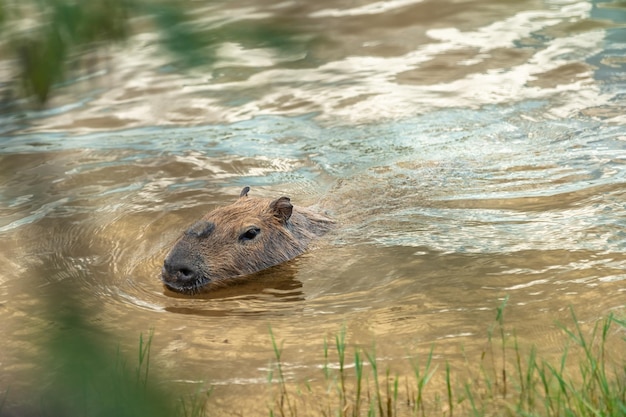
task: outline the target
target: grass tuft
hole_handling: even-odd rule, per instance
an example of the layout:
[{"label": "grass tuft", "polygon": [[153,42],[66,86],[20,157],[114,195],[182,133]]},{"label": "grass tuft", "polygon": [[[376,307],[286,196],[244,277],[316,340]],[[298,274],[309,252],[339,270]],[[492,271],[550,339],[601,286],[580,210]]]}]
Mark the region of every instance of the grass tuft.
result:
[{"label": "grass tuft", "polygon": [[[280,394],[276,405],[278,405],[278,411],[277,415],[271,407],[270,410],[270,416],[280,415],[282,417],[289,416],[294,417],[297,415],[295,406],[291,400],[287,386],[287,382],[283,371],[282,354],[282,345],[279,347],[272,330],[271,327],[269,329],[275,362],[275,368],[277,372],[277,376]],[[271,385],[273,381],[273,372],[270,371],[268,379]]]},{"label": "grass tuft", "polygon": [[[316,415],[345,417],[442,416],[447,417],[471,415],[477,417],[490,416],[567,417],[626,416],[626,366],[624,362],[626,321],[616,318],[613,313],[596,323],[590,331],[586,331],[571,309],[572,326],[559,325],[564,334],[563,353],[557,358],[541,358],[535,345],[525,350],[520,346],[516,333],[507,331],[504,315],[508,297],[496,309],[495,323],[487,330],[487,344],[478,361],[465,357],[465,369],[455,370],[447,360],[443,360],[445,368],[443,377],[436,376],[438,367],[434,359],[435,345],[431,348],[423,363],[411,358],[411,373],[403,376],[404,400],[400,400],[400,377],[388,367],[382,368],[374,346],[368,350],[355,347],[351,364],[347,354],[346,331],[344,326],[334,338],[335,360],[331,347],[325,338],[323,376],[330,396],[317,395],[315,387],[308,385],[305,394],[294,400],[302,403],[300,410],[311,410],[311,404],[319,405],[321,413]],[[274,401],[279,410],[271,410],[270,415],[298,415],[280,366],[282,352],[271,334],[281,389],[279,395],[284,397]],[[318,404],[320,397],[328,401],[322,405]]]}]

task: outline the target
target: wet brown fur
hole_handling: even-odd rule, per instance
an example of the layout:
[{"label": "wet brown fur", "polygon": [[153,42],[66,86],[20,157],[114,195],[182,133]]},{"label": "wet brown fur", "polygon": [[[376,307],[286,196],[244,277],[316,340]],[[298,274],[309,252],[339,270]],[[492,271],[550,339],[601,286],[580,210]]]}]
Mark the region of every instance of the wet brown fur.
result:
[{"label": "wet brown fur", "polygon": [[[217,208],[206,215],[187,230],[175,244],[166,258],[161,279],[168,288],[176,292],[189,293],[201,292],[220,282],[256,272],[289,260],[304,252],[311,241],[327,232],[334,224],[331,219],[306,208],[292,206],[288,198],[284,197],[274,200],[247,196],[247,186],[238,200],[229,205]],[[193,280],[181,278],[182,264],[188,267],[188,275],[192,270],[198,275]],[[243,238],[250,229],[259,230],[258,234],[252,239]]]}]

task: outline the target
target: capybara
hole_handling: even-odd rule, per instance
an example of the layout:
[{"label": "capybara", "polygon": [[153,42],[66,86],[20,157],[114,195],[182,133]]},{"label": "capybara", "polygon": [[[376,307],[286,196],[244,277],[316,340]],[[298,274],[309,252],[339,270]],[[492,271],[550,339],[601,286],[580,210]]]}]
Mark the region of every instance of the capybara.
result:
[{"label": "capybara", "polygon": [[165,259],[162,271],[162,282],[172,291],[188,294],[200,293],[210,289],[217,283],[224,283],[225,280],[253,273],[289,260],[304,252],[311,241],[329,231],[335,223],[329,218],[306,208],[294,207],[287,196],[273,200],[248,196],[249,187],[245,187],[236,201],[232,204],[214,209],[186,230],[176,242]]}]

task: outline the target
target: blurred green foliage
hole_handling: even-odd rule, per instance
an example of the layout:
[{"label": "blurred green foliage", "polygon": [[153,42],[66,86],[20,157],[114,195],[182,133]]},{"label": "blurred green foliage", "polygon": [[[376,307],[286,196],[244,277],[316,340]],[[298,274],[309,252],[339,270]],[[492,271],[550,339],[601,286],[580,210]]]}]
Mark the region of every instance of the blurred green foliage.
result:
[{"label": "blurred green foliage", "polygon": [[6,50],[15,58],[16,76],[25,94],[34,97],[42,104],[48,100],[54,85],[72,79],[67,68],[80,68],[83,63],[92,62],[96,51],[111,44],[126,40],[133,34],[133,22],[149,20],[159,34],[162,46],[175,55],[178,68],[210,64],[215,57],[214,50],[219,43],[226,41],[237,42],[247,45],[263,45],[282,49],[291,48],[297,43],[292,30],[274,21],[255,23],[220,25],[208,29],[195,27],[186,10],[172,0],[0,0],[0,36],[8,41]]},{"label": "blurred green foliage", "polygon": [[136,6],[132,1],[120,0],[69,1],[59,0],[36,0],[22,1],[0,0],[0,29],[4,38],[9,40],[8,50],[14,55],[19,78],[27,94],[35,96],[42,103],[48,99],[50,90],[54,83],[62,81],[66,73],[66,67],[72,55],[77,56],[91,47],[126,39],[129,33],[129,20]]},{"label": "blurred green foliage", "polygon": [[[0,417],[30,416],[105,417],[199,417],[205,415],[210,391],[199,391],[190,396],[178,394],[162,381],[161,376],[150,362],[153,331],[140,335],[136,359],[121,350],[119,345],[115,349],[116,335],[104,331],[91,320],[95,312],[81,307],[79,301],[59,290],[49,300],[48,317],[54,325],[47,327],[39,342],[39,352],[35,360],[30,362],[33,366],[33,384],[28,388],[0,387]],[[60,285],[61,289],[67,290],[68,286]]]},{"label": "blurred green foliage", "polygon": [[[29,411],[35,415],[42,413],[53,416],[97,416],[140,417],[145,416],[160,417],[170,417],[176,414],[175,404],[177,399],[167,395],[152,384],[148,385],[149,350],[152,332],[146,342],[140,337],[139,356],[135,371],[129,368],[126,360],[122,354],[111,349],[111,337],[104,334],[84,321],[80,310],[74,308],[61,315],[56,317],[58,330],[51,332],[47,343],[44,347],[47,360],[41,361],[46,373],[52,371],[52,380],[44,386],[41,399],[33,404],[35,408]],[[36,404],[40,404],[41,409],[37,409]]]}]

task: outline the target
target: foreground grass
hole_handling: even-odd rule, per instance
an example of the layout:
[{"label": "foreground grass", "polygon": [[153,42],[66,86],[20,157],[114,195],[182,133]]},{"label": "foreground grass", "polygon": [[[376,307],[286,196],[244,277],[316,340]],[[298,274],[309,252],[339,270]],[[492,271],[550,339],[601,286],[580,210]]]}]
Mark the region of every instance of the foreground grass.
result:
[{"label": "foreground grass", "polygon": [[[572,326],[563,327],[564,343],[562,356],[553,361],[540,358],[535,347],[523,352],[515,335],[510,335],[505,331],[504,320],[505,301],[497,310],[496,323],[488,332],[488,344],[478,361],[466,359],[466,369],[455,372],[447,361],[443,367],[434,365],[434,347],[422,362],[409,361],[409,375],[391,375],[389,369],[381,370],[374,351],[347,347],[345,340],[345,330],[341,331],[331,344],[325,343],[326,362],[321,375],[327,389],[321,391],[308,384],[301,388],[285,378],[282,368],[282,351],[272,333],[271,338],[274,351],[274,372],[268,377],[276,388],[269,409],[269,416],[378,416],[383,417],[406,416],[626,416],[626,343],[626,321],[619,319],[612,314],[596,324],[590,332],[585,332],[572,311]],[[611,353],[617,353],[618,358],[612,358]],[[331,359],[331,349],[336,357]]]},{"label": "foreground grass", "polygon": [[[496,320],[487,333],[486,346],[479,358],[466,357],[465,364],[454,366],[436,355],[434,346],[421,360],[409,358],[401,374],[382,368],[375,351],[348,346],[344,328],[330,341],[324,341],[324,364],[316,381],[297,383],[286,378],[282,348],[270,330],[273,355],[266,405],[259,404],[257,415],[289,417],[318,416],[330,417],[455,416],[626,416],[626,321],[610,314],[590,329],[583,329],[572,310],[572,324],[563,327],[563,354],[554,360],[541,358],[536,347],[522,349],[516,336],[505,329],[504,316],[505,300],[496,311]],[[86,328],[78,332],[84,322],[64,323],[75,331],[65,332],[63,337],[52,339],[47,352],[53,360],[57,375],[36,402],[39,406],[7,410],[11,395],[10,390],[0,391],[0,415],[99,416],[104,415],[154,417],[199,417],[213,415],[211,390],[201,389],[183,398],[151,382],[150,348],[153,334],[140,335],[136,365],[132,365],[118,352],[113,361],[95,339],[83,336],[94,329]],[[241,415],[234,403],[231,414]]]}]

